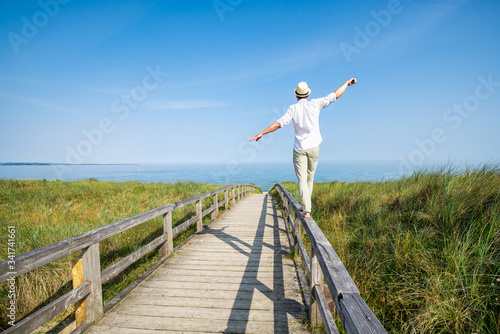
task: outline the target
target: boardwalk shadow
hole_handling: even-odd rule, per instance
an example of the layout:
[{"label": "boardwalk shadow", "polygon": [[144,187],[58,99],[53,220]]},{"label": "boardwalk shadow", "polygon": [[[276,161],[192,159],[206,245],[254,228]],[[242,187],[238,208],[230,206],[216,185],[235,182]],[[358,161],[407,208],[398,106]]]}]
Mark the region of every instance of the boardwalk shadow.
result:
[{"label": "boardwalk shadow", "polygon": [[[250,321],[259,321],[256,317],[250,318],[252,303],[258,293],[267,297],[273,304],[274,333],[289,333],[289,321],[302,321],[304,314],[303,305],[296,301],[285,297],[285,285],[283,257],[289,254],[280,240],[280,231],[284,231],[280,227],[277,212],[267,194],[264,199],[257,229],[251,244],[225,232],[225,228],[217,229],[208,229],[202,233],[211,234],[237,251],[248,257],[246,268],[232,308],[225,333],[244,333]],[[261,263],[263,251],[267,249],[273,250],[273,273],[270,287],[257,278],[261,268],[265,270],[269,268],[269,262]],[[272,244],[266,243],[264,237],[266,227],[273,230]],[[269,216],[272,216],[272,225],[269,224]],[[266,225],[266,216],[268,220]]]}]

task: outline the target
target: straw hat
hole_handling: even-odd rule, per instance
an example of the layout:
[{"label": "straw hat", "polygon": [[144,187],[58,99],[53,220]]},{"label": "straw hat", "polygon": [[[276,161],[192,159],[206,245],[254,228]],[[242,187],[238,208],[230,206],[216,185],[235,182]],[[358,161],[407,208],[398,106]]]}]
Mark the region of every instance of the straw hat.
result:
[{"label": "straw hat", "polygon": [[294,91],[295,95],[300,98],[309,96],[311,92],[311,91],[308,87],[307,83],[305,82],[300,82],[297,86],[297,87]]}]

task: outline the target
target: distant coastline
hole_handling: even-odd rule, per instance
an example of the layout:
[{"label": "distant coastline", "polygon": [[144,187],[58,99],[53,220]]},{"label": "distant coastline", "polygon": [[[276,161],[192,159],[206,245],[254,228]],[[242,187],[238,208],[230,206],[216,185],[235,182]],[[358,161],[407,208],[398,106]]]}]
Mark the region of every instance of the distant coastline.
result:
[{"label": "distant coastline", "polygon": [[29,162],[3,162],[5,163],[0,162],[0,166],[41,166],[62,165],[67,165],[82,166],[103,165],[139,165],[137,164],[78,164],[58,163],[49,163]]}]

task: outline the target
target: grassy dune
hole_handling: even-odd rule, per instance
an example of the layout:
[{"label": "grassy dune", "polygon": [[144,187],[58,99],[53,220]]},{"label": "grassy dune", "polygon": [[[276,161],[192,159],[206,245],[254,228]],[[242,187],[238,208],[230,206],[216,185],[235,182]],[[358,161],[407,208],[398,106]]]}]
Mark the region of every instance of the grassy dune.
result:
[{"label": "grassy dune", "polygon": [[[172,184],[156,183],[146,184],[134,182],[115,183],[90,180],[73,182],[33,180],[28,181],[0,180],[0,220],[2,224],[0,235],[3,244],[0,248],[0,257],[3,261],[7,256],[7,226],[12,225],[16,226],[16,247],[19,254],[53,243],[177,200],[222,187],[216,185],[189,183],[180,183]],[[17,277],[18,299],[18,319],[57,298],[71,289],[71,259],[78,254],[74,254]],[[109,266],[162,234],[162,221],[160,217],[129,230],[100,243],[101,264],[102,268]],[[103,286],[104,299],[109,300],[146,270],[152,264],[158,260],[157,252],[153,251],[121,274]],[[7,284],[0,284],[0,329],[7,327],[6,308],[8,304]],[[173,225],[179,223],[194,215],[195,204],[173,211]],[[194,227],[174,240],[174,246],[194,231]],[[203,203],[204,209],[211,205],[211,199],[205,199]],[[223,201],[223,193],[218,199]]]},{"label": "grassy dune", "polygon": [[[448,170],[420,172],[400,180],[375,183],[364,182],[354,183],[317,183],[314,187],[312,216],[330,241],[358,286],[362,295],[390,333],[500,333],[500,175],[498,167],[489,166],[478,170],[470,170],[460,173]],[[295,183],[285,183],[286,188],[298,199],[298,192]]]}]

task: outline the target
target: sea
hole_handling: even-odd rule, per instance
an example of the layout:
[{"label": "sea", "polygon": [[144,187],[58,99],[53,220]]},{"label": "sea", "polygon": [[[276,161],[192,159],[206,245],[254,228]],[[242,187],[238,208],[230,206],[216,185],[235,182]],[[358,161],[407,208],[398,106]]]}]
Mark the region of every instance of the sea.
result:
[{"label": "sea", "polygon": [[[165,182],[170,183],[190,181],[200,183],[223,184],[250,183],[260,186],[264,192],[269,190],[274,184],[285,181],[297,182],[292,163],[276,163],[242,164],[233,162],[225,164],[166,164],[88,165],[0,165],[0,179],[17,179],[76,180],[96,179],[102,181],[113,181],[117,182],[134,181],[145,183]],[[360,181],[379,182],[401,178],[404,174],[410,174],[412,170],[401,168],[400,164],[392,162],[319,162],[315,176],[315,182],[330,182],[334,181],[347,182],[356,182]]]}]

